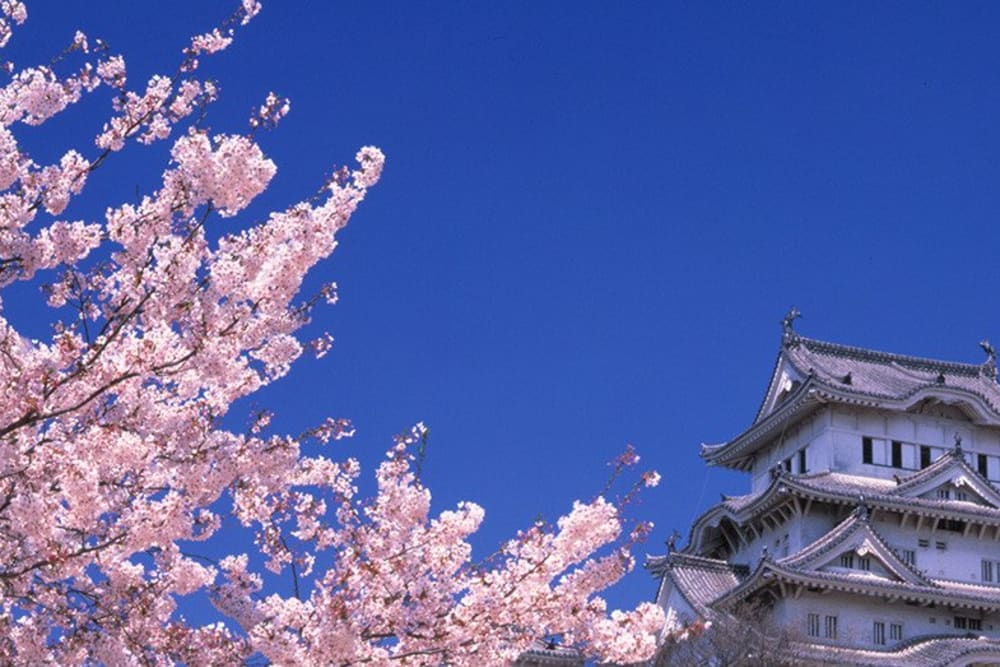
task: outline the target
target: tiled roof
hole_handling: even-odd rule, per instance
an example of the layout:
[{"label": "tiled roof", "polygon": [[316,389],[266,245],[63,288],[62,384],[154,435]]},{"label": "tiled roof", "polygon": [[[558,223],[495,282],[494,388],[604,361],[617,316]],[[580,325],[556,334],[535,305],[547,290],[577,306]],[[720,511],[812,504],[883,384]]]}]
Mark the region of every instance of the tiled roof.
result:
[{"label": "tiled roof", "polygon": [[984,663],[992,664],[1000,660],[1000,642],[983,637],[961,637],[941,635],[937,636],[925,636],[902,643],[891,650],[879,650],[844,648],[820,644],[794,643],[790,652],[795,656],[812,664],[853,665],[860,667],[896,667],[903,665],[910,667],[947,667],[961,660],[960,665],[977,657]]},{"label": "tiled roof", "polygon": [[[805,417],[821,404],[831,402],[899,409],[906,409],[926,396],[949,397],[966,405],[976,414],[975,421],[1000,426],[1000,392],[993,359],[982,365],[941,361],[877,351],[786,335],[764,402],[753,423],[748,429],[728,442],[716,445],[702,444],[701,455],[711,463],[746,469],[752,453],[789,425]],[[783,399],[775,398],[779,376],[788,371],[799,376],[799,380]]]},{"label": "tiled roof", "polygon": [[561,665],[569,667],[581,667],[584,663],[583,657],[577,649],[551,644],[538,639],[532,647],[522,653],[514,664],[514,667],[529,667],[539,665]]},{"label": "tiled roof", "polygon": [[669,579],[681,594],[696,611],[703,616],[707,614],[710,603],[738,585],[748,573],[746,566],[732,565],[724,561],[674,552],[667,555],[648,559],[645,565],[652,573]]},{"label": "tiled roof", "polygon": [[988,500],[1000,499],[1000,493],[960,457],[946,455],[927,468],[897,482],[879,478],[835,472],[826,472],[798,475],[778,470],[770,485],[764,491],[738,496],[723,496],[722,502],[700,516],[693,524],[689,546],[697,543],[697,535],[706,523],[713,524],[719,515],[727,515],[737,523],[748,521],[758,513],[770,509],[794,496],[816,499],[848,505],[856,504],[861,497],[871,508],[922,515],[928,517],[954,519],[996,525],[1000,524],[1000,509],[993,507],[955,499],[946,499],[915,497],[909,495],[919,484],[930,483],[936,478],[947,479],[949,475],[959,474],[969,480],[970,484]]},{"label": "tiled roof", "polygon": [[[712,606],[738,602],[750,597],[757,591],[781,581],[883,598],[889,596],[911,601],[927,602],[974,609],[1000,610],[1000,587],[930,578],[899,559],[861,513],[856,513],[798,553],[775,561],[763,557],[750,576],[712,602]],[[869,547],[874,548],[880,559],[899,580],[889,578],[865,571],[835,571],[814,569],[822,564],[822,557],[834,554],[839,546],[851,546],[859,531],[863,531]]]},{"label": "tiled roof", "polygon": [[812,570],[838,552],[850,547],[856,547],[863,544],[868,548],[874,550],[879,559],[893,575],[903,581],[914,585],[931,587],[936,586],[922,572],[900,559],[868,521],[867,508],[860,507],[854,513],[823,536],[795,554],[779,560],[778,563],[783,567],[795,570]]},{"label": "tiled roof", "polygon": [[927,492],[951,480],[957,480],[994,507],[1000,508],[1000,492],[979,471],[972,468],[965,459],[959,444],[946,455],[942,457],[926,468],[902,480],[892,494],[900,496],[916,496]]},{"label": "tiled roof", "polygon": [[[799,337],[784,348],[785,357],[803,373],[811,373],[820,381],[845,393],[896,400],[910,396],[927,387],[945,387],[959,389],[982,398],[996,414],[1000,417],[1000,389],[994,376],[984,365],[941,361],[847,346]],[[849,385],[844,381],[849,373],[851,377]]]}]

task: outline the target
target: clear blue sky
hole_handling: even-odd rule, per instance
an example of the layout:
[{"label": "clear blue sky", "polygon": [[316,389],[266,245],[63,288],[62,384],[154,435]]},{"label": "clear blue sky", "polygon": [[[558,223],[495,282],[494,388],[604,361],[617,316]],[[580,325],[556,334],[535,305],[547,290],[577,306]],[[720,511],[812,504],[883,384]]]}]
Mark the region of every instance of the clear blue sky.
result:
[{"label": "clear blue sky", "polygon": [[[205,61],[205,74],[220,79],[223,96],[210,112],[209,125],[220,131],[240,131],[250,110],[270,89],[292,98],[293,110],[278,131],[261,138],[280,170],[264,204],[281,207],[312,192],[332,166],[349,160],[361,144],[378,144],[389,156],[384,178],[361,208],[315,281],[338,280],[342,303],[320,314],[314,330],[330,329],[337,343],[325,360],[305,363],[253,403],[277,410],[277,427],[292,433],[329,415],[353,418],[360,434],[343,447],[372,465],[394,434],[423,419],[432,429],[425,477],[439,510],[467,498],[488,508],[479,548],[482,554],[540,514],[551,519],[602,487],[608,460],[630,441],[665,480],[634,511],[658,524],[647,550],[660,553],[672,527],[686,533],[694,516],[726,493],[744,493],[750,482],[734,474],[704,468],[697,444],[727,440],[747,426],[761,399],[779,343],[779,319],[793,303],[806,314],[797,327],[807,336],[919,355],[978,362],[981,337],[1000,339],[1000,275],[997,267],[1000,166],[1000,5],[988,3],[817,3],[317,2],[272,0],[228,52]],[[29,3],[29,22],[14,38],[19,65],[46,61],[82,29],[127,55],[133,86],[173,65],[185,40],[228,14],[235,1],[175,0],[169,3],[39,0]],[[92,178],[92,194],[76,215],[95,214],[157,181],[166,147],[122,155]],[[89,135],[108,98],[98,97],[53,129]],[[617,606],[652,597],[655,583],[640,571],[610,596]],[[32,321],[35,291],[22,291],[7,307]],[[68,147],[47,141],[35,144],[36,156],[50,159]]]}]

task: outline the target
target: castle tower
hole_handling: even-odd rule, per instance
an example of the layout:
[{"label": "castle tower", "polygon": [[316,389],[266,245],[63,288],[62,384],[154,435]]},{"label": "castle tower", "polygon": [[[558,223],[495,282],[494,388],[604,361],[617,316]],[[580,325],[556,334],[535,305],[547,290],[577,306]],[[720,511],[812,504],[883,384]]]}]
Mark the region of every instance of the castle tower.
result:
[{"label": "castle tower", "polygon": [[676,632],[692,622],[732,620],[739,609],[763,610],[785,638],[781,650],[807,664],[1000,666],[1000,436],[1000,394],[995,351],[987,341],[981,344],[988,357],[982,364],[944,362],[817,341],[800,336],[793,328],[796,310],[784,318],[781,347],[763,401],[752,424],[726,443],[702,446],[701,455],[707,463],[748,473],[750,493],[727,497],[696,519],[685,547],[648,560],[646,566],[659,581],[658,600],[668,614],[668,630]]}]

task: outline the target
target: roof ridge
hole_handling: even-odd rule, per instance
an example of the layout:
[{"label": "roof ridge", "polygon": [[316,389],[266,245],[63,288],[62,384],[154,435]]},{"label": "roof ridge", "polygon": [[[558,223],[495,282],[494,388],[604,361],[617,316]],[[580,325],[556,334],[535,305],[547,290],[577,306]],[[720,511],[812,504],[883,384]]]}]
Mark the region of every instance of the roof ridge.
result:
[{"label": "roof ridge", "polygon": [[[810,562],[821,560],[839,546],[846,542],[859,531],[864,531],[882,548],[893,562],[884,563],[892,570],[900,568],[914,576],[925,585],[934,586],[927,574],[904,560],[871,523],[868,517],[868,507],[860,503],[857,509],[837,525],[792,556],[781,559],[776,564],[794,569],[798,569]],[[899,576],[899,572],[895,571],[892,573]]]},{"label": "roof ridge", "polygon": [[907,367],[912,368],[931,370],[948,370],[965,375],[979,375],[982,364],[941,360],[924,357],[894,353],[857,346],[847,345],[803,337],[799,337],[797,343],[814,352],[843,356],[869,361],[888,363],[894,362]]},{"label": "roof ridge", "polygon": [[695,565],[710,569],[733,571],[736,566],[722,559],[715,559],[691,554],[687,554],[675,551],[667,555],[668,563],[672,565],[676,560],[691,565]]}]

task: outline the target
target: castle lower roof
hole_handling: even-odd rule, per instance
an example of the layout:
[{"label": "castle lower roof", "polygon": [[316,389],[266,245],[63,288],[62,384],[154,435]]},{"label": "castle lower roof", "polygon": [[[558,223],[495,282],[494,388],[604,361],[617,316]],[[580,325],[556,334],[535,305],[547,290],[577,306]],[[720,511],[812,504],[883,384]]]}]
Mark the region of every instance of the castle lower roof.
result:
[{"label": "castle lower roof", "polygon": [[[1000,610],[1000,586],[985,585],[931,578],[900,560],[868,521],[867,511],[863,508],[796,554],[776,560],[764,556],[754,571],[736,586],[711,602],[711,607],[732,605],[752,597],[759,591],[777,585],[789,584],[811,588],[921,603],[944,604],[954,607],[994,611]],[[845,549],[854,552],[861,550],[879,559],[888,574],[882,575],[863,570],[852,571],[821,569],[825,558],[832,559]]]},{"label": "castle lower roof", "polygon": [[952,635],[924,636],[904,642],[889,650],[864,649],[839,647],[826,644],[794,642],[788,651],[797,658],[811,664],[854,665],[858,667],[897,667],[902,664],[911,667],[950,667],[957,664],[966,665],[970,660],[991,664],[1000,661],[1000,641],[980,636],[959,637]]},{"label": "castle lower roof", "polygon": [[666,555],[648,559],[645,566],[653,574],[670,581],[695,611],[702,616],[709,615],[709,604],[736,587],[749,572],[747,566],[731,565],[725,561],[675,552]]}]

